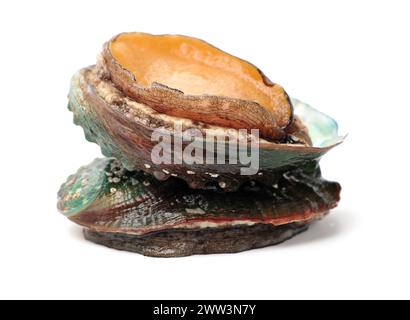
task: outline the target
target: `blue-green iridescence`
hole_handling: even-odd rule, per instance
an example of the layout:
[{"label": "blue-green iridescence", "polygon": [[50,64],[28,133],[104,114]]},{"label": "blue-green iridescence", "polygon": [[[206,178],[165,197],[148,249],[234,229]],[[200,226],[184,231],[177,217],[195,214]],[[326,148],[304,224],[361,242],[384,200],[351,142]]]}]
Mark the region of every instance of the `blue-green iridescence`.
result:
[{"label": "blue-green iridescence", "polygon": [[91,164],[80,168],[76,174],[70,176],[62,186],[58,194],[58,208],[65,216],[70,217],[82,212],[92,205],[92,210],[102,211],[124,205],[124,199],[128,199],[137,206],[139,202],[143,202],[149,196],[148,187],[159,187],[161,183],[153,177],[138,171],[131,172],[126,170],[118,161],[113,158],[95,159]]},{"label": "blue-green iridescence", "polygon": [[84,96],[80,86],[86,86],[84,80],[80,75],[80,73],[76,73],[72,78],[70,87],[68,108],[74,115],[74,124],[82,126],[87,141],[93,142],[99,145],[104,156],[109,157],[115,157],[123,163],[127,161],[121,157],[121,150],[116,145],[109,134],[107,132],[103,125],[98,119],[98,117],[93,108],[92,109]]},{"label": "blue-green iridescence", "polygon": [[67,217],[71,216],[87,208],[98,196],[102,190],[105,178],[104,170],[107,165],[107,159],[96,159],[89,165],[80,168],[76,174],[70,176],[62,186],[58,194],[59,200],[59,210]]},{"label": "blue-green iridescence", "polygon": [[292,99],[292,103],[294,107],[294,111],[295,115],[299,117],[302,122],[308,129],[309,135],[312,141],[314,147],[328,147],[338,143],[342,141],[342,137],[338,135],[338,125],[336,121],[330,117],[306,104],[296,99]]}]

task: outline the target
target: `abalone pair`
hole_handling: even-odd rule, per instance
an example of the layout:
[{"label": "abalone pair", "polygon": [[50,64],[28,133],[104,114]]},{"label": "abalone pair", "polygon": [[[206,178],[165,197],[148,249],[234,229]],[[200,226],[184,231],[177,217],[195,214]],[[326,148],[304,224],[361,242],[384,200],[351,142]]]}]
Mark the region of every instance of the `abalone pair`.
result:
[{"label": "abalone pair", "polygon": [[[321,176],[318,161],[325,153],[344,140],[338,135],[336,121],[297,100],[290,99],[282,87],[271,82],[261,71],[251,64],[228,54],[200,40],[183,36],[156,36],[139,33],[124,33],[114,38],[105,45],[96,65],[80,70],[72,79],[69,97],[69,109],[74,113],[74,122],[83,127],[87,140],[98,143],[107,158],[96,160],[70,177],[59,192],[58,208],[71,220],[85,227],[85,238],[113,248],[138,252],[145,255],[162,257],[183,256],[194,254],[236,252],[279,243],[307,229],[310,223],[320,218],[338,204],[340,189],[339,183],[326,181]],[[257,141],[258,171],[250,175],[241,175],[241,163],[158,163],[151,153],[157,142],[151,137],[158,131],[177,137],[176,127],[203,133],[203,137],[237,137],[239,149],[249,150],[249,141]],[[216,139],[215,157],[230,148],[227,139]],[[200,145],[207,146],[207,138],[203,138]],[[170,158],[177,156],[171,147]]]}]

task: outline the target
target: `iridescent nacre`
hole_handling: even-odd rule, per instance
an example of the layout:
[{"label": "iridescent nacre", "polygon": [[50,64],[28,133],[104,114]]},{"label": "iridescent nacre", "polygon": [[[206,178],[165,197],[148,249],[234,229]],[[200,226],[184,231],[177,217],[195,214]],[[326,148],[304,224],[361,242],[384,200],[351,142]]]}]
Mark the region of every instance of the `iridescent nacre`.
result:
[{"label": "iridescent nacre", "polygon": [[297,99],[292,99],[292,103],[294,107],[295,115],[299,117],[303,124],[307,127],[310,139],[311,139],[313,147],[324,148],[335,146],[343,141],[343,136],[340,136],[338,132],[338,125],[336,121],[330,117],[323,113],[315,109],[308,104],[304,103]]}]

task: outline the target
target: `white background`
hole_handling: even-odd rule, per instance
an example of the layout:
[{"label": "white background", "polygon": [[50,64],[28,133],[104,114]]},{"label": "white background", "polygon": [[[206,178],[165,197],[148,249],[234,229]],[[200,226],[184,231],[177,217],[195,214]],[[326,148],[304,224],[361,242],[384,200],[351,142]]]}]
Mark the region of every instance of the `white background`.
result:
[{"label": "white background", "polygon": [[[69,1],[1,1],[0,6],[0,127],[1,133],[0,214],[0,298],[133,298],[137,299],[184,298],[240,298],[244,299],[305,298],[410,298],[410,249],[409,166],[410,6],[408,1],[210,1]],[[255,63],[274,81],[283,85],[290,94],[333,116],[349,136],[345,143],[328,154],[321,163],[325,177],[339,181],[343,185],[342,200],[338,208],[306,233],[280,246],[233,255],[199,256],[175,259],[155,259],[109,249],[82,240],[81,230],[56,211],[56,192],[67,176],[100,155],[99,147],[84,140],[82,129],[72,124],[72,115],[66,110],[68,86],[71,75],[79,68],[92,64],[103,43],[121,31],[186,34],[205,39],[224,50]]]}]

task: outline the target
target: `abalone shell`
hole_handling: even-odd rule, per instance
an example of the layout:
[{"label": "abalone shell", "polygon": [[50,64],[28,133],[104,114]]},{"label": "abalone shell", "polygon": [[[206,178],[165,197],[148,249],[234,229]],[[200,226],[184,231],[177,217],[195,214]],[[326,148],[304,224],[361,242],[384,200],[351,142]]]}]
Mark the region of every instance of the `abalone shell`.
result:
[{"label": "abalone shell", "polygon": [[[139,170],[149,173],[161,181],[173,176],[185,180],[191,188],[202,189],[218,185],[229,191],[235,191],[244,183],[251,180],[273,185],[285,171],[300,167],[310,168],[326,153],[344,139],[337,133],[337,124],[333,119],[297,100],[293,100],[294,109],[299,125],[295,136],[289,135],[292,142],[280,143],[272,142],[259,137],[255,138],[250,133],[243,136],[236,130],[200,123],[187,119],[179,118],[159,113],[149,106],[135,101],[126,96],[109,81],[99,74],[98,67],[82,69],[72,79],[69,97],[69,109],[74,113],[74,122],[83,127],[87,140],[99,144],[104,155],[108,157],[114,157],[129,170]],[[183,130],[195,128],[207,136],[226,136],[241,137],[244,141],[257,140],[257,146],[253,147],[248,144],[238,144],[240,149],[258,153],[258,171],[251,175],[242,175],[241,171],[245,166],[239,162],[226,164],[211,164],[163,163],[157,164],[152,157],[152,150],[159,143],[152,139],[155,130],[161,130],[168,133],[174,139],[177,135],[175,128],[176,124]],[[218,157],[218,151],[223,150],[225,156],[230,150],[227,142],[216,141],[214,158]],[[174,159],[180,156],[170,147],[170,157]],[[207,140],[203,139],[202,155],[206,153]],[[295,143],[295,140],[304,140],[303,143]]]},{"label": "abalone shell", "polygon": [[173,178],[161,182],[141,171],[129,172],[115,158],[97,159],[89,165],[81,168],[64,183],[59,191],[58,209],[72,221],[84,227],[86,239],[114,248],[132,251],[151,256],[164,257],[185,256],[194,254],[217,253],[232,253],[279,243],[307,229],[310,223],[322,217],[338,204],[340,192],[340,184],[322,179],[318,165],[307,172],[300,168],[282,173],[276,184],[269,186],[257,183],[248,183],[243,185],[235,192],[227,193],[218,188],[210,190],[197,190],[189,188],[184,181]]}]

